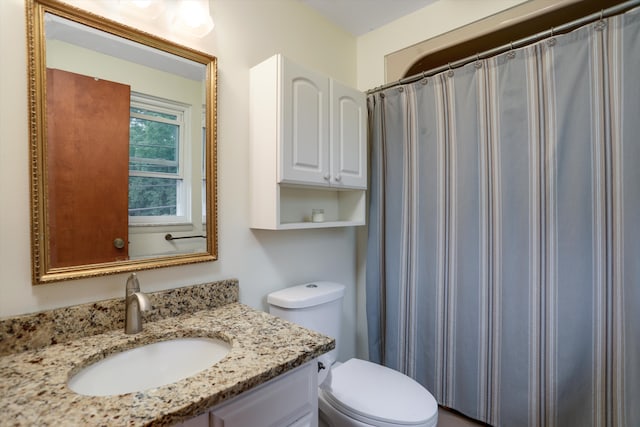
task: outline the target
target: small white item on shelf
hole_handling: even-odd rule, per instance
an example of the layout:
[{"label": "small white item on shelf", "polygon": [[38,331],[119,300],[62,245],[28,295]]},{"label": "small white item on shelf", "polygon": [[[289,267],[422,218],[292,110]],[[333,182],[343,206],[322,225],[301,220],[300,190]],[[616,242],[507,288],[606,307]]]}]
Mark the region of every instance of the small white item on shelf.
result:
[{"label": "small white item on shelf", "polygon": [[321,223],[319,222],[324,222],[324,209],[312,209],[312,214],[311,218],[312,222]]}]

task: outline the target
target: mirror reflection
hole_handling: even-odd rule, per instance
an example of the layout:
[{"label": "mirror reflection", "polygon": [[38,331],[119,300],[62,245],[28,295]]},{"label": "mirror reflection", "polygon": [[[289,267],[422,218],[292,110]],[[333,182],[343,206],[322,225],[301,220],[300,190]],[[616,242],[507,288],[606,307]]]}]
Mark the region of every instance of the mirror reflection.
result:
[{"label": "mirror reflection", "polygon": [[[34,45],[33,55],[43,52],[40,68],[34,57],[36,91],[44,95],[34,121],[39,134],[32,138],[32,153],[36,155],[35,185],[42,183],[32,194],[43,193],[43,199],[35,206],[34,223],[46,225],[33,232],[41,236],[41,244],[34,247],[34,278],[37,283],[49,281],[215,259],[215,131],[215,84],[215,58],[139,33],[138,40],[117,33],[119,26],[109,21],[109,32],[95,26],[96,15],[85,16],[80,10],[61,5],[59,10],[34,1],[34,29],[41,28],[45,31],[33,40],[42,42],[42,50]],[[192,58],[175,54],[186,50]]]}]

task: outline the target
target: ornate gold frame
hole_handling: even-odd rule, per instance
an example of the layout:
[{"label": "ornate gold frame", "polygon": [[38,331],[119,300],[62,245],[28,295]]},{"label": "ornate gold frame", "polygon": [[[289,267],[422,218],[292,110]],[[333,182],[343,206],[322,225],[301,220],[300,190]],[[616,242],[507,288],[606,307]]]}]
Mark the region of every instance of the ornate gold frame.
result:
[{"label": "ornate gold frame", "polygon": [[[31,181],[31,217],[32,280],[34,284],[39,284],[127,272],[218,260],[217,245],[218,237],[217,208],[217,59],[213,56],[188,48],[55,0],[26,0],[28,71],[28,87]],[[45,99],[46,93],[45,70],[46,62],[44,21],[45,11],[80,23],[202,64],[206,66],[206,161],[206,201],[207,235],[206,252],[184,255],[57,268],[51,268],[49,261],[47,230],[47,217],[46,146]]]}]

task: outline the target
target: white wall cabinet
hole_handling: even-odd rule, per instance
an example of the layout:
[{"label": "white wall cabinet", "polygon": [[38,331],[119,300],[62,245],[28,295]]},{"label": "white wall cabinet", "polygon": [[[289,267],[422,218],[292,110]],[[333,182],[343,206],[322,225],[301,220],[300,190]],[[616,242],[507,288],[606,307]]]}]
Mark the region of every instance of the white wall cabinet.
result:
[{"label": "white wall cabinet", "polygon": [[318,427],[317,361],[312,361],[263,384],[211,409],[209,412],[179,424],[182,427]]},{"label": "white wall cabinet", "polygon": [[[250,69],[250,163],[252,203],[251,210],[251,227],[269,229],[311,228],[361,225],[365,223],[365,196],[367,184],[367,113],[364,93],[348,87],[321,74],[298,65],[280,55],[276,55]],[[311,222],[311,209],[324,209],[325,222]]]}]

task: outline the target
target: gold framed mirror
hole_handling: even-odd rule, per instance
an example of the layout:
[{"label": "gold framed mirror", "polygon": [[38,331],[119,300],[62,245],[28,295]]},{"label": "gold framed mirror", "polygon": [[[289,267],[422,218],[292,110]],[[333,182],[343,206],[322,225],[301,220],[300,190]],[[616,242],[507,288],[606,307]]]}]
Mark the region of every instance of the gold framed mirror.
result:
[{"label": "gold framed mirror", "polygon": [[30,136],[32,240],[32,279],[36,284],[217,260],[216,57],[171,42],[55,0],[26,0]]}]

